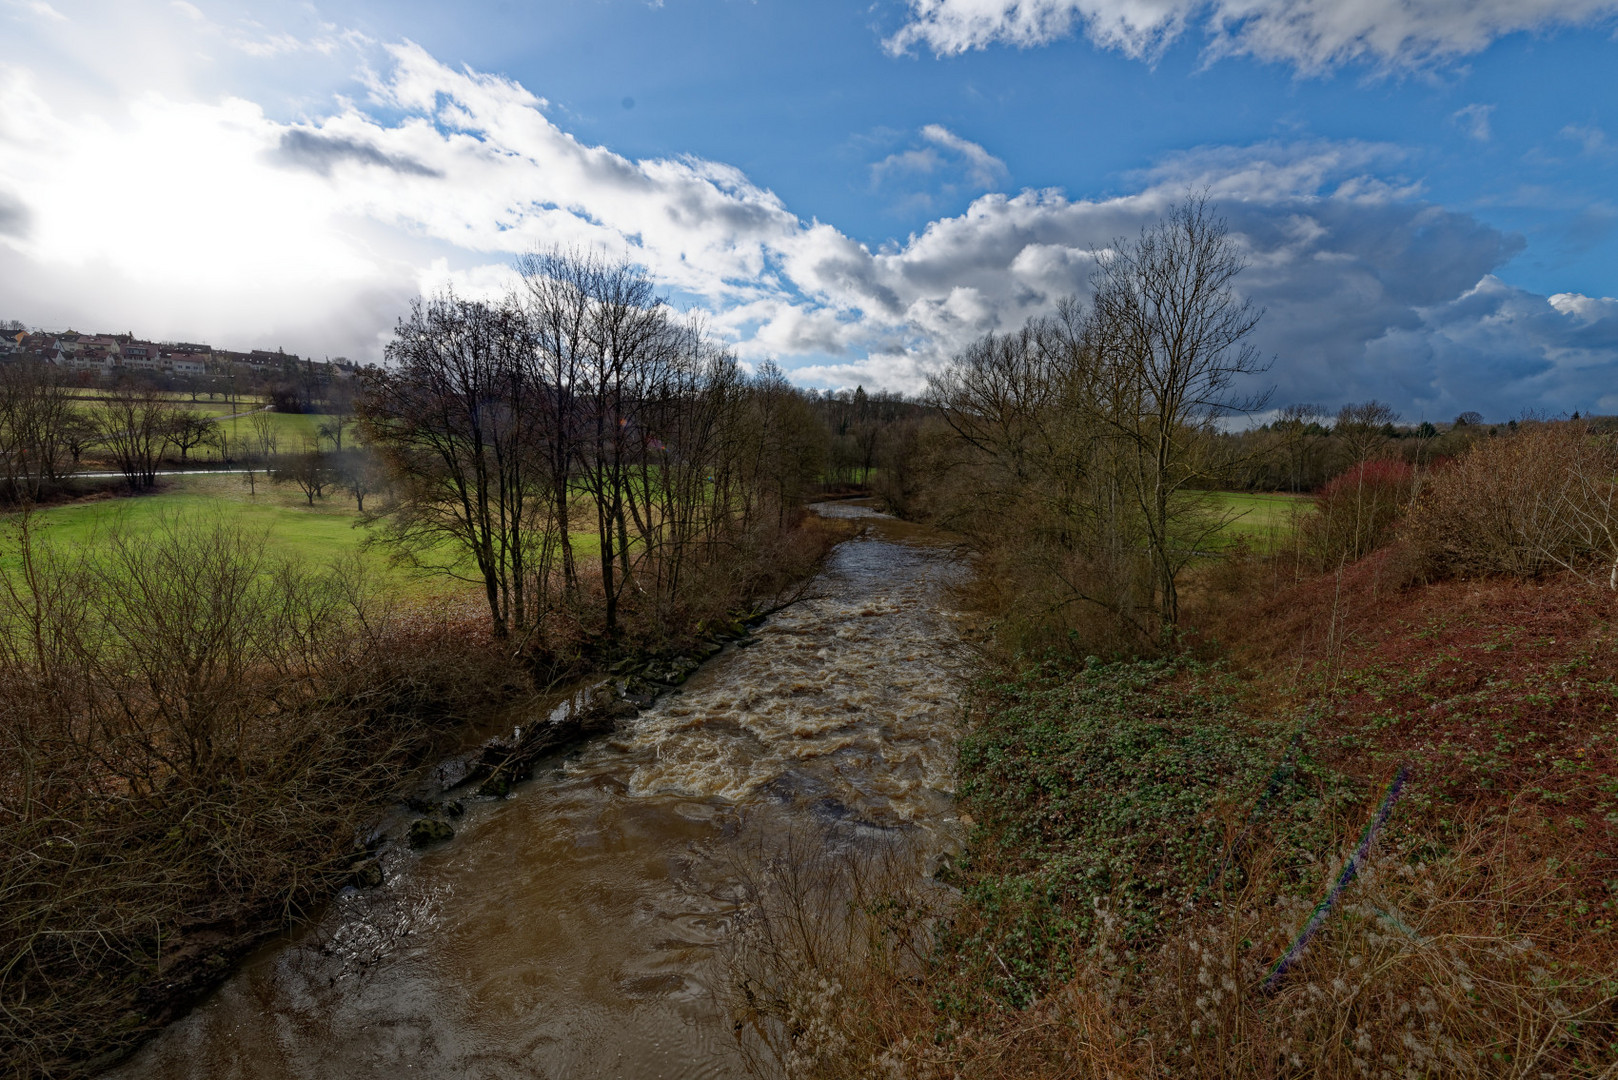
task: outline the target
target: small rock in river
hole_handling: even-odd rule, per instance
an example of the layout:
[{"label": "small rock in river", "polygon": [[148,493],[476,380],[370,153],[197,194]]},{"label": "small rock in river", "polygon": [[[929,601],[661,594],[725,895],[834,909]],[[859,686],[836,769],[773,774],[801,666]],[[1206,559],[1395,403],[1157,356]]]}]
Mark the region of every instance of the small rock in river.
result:
[{"label": "small rock in river", "polygon": [[373,888],[381,885],[385,879],[379,862],[375,859],[368,859],[354,867],[351,876],[352,884],[360,888]]},{"label": "small rock in river", "polygon": [[639,714],[640,708],[634,701],[623,699],[614,702],[606,709],[605,714],[609,719],[620,720],[632,719]]},{"label": "small rock in river", "polygon": [[438,842],[450,839],[454,836],[454,831],[447,823],[440,820],[421,818],[412,823],[408,832],[407,839],[412,847],[420,848]]}]

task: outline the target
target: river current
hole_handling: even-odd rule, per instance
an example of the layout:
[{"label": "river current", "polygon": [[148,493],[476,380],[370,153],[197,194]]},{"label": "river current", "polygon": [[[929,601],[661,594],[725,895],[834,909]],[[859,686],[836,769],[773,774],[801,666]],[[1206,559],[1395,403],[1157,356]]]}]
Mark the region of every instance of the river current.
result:
[{"label": "river current", "polygon": [[490,1078],[698,1078],[739,1076],[728,1025],[715,999],[720,947],[738,911],[733,846],[771,844],[812,829],[856,843],[902,836],[914,847],[939,852],[954,843],[952,776],[959,722],[959,637],[948,591],[962,569],[949,550],[924,531],[845,502],[816,507],[824,515],[860,518],[866,531],[835,548],[806,601],[768,619],[749,648],[730,647],[620,730],[542,766],[506,800],[470,800],[452,841],[420,854],[390,844],[382,858],[387,881],[377,889],[344,892],[314,924],[263,949],[197,1008],[110,1075],[121,1080],[407,1076]]}]

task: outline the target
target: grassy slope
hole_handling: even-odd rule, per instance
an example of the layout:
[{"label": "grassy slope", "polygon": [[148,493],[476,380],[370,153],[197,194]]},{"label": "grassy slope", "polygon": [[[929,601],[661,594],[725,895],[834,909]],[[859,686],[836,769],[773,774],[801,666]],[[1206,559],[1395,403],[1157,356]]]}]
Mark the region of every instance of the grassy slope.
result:
[{"label": "grassy slope", "polygon": [[[1230,671],[1147,663],[1029,670],[979,688],[976,727],[962,748],[960,796],[976,826],[955,878],[966,899],[946,940],[950,961],[934,1003],[971,1025],[997,1014],[1021,1040],[1037,1018],[1001,1013],[1097,977],[1091,949],[1153,959],[1123,980],[1135,1002],[1118,1015],[1119,1053],[1185,1054],[1184,1074],[1205,1075],[1214,1060],[1235,1075],[1288,1075],[1278,1046],[1313,1047],[1315,1075],[1352,1074],[1354,1058],[1403,1038],[1403,1064],[1430,1062],[1424,1075],[1491,1075],[1531,1049],[1538,1069],[1593,1075],[1618,1063],[1618,770],[1618,597],[1569,576],[1534,582],[1487,580],[1409,586],[1398,580],[1396,552],[1382,551],[1348,570],[1233,599],[1216,635],[1234,649]],[[1351,885],[1276,1004],[1256,989],[1329,883],[1400,766],[1410,777],[1376,850],[1383,878]],[[1222,950],[1237,998],[1218,1007],[1156,968],[1196,954],[1196,933]],[[1362,1024],[1359,1042],[1329,1035],[1340,1024]],[[1349,999],[1309,998],[1322,986],[1351,989]],[[1206,929],[1222,905],[1230,911],[1228,928]],[[1131,1024],[1151,1038],[1130,1040]]]},{"label": "grassy slope", "polygon": [[[118,521],[135,530],[150,529],[162,516],[177,513],[221,513],[238,517],[246,527],[265,530],[272,551],[319,564],[357,552],[401,594],[422,597],[474,592],[478,586],[396,565],[383,551],[363,549],[370,531],[361,524],[352,499],[337,490],[311,506],[294,485],[272,483],[260,473],[254,494],[240,474],[168,476],[154,494],[98,499],[37,510],[36,519],[55,542],[82,546]],[[594,533],[573,533],[574,557],[581,560],[597,558],[599,539]],[[287,416],[287,420],[309,420],[313,417]],[[0,553],[0,566],[9,556]]]},{"label": "grassy slope", "polygon": [[272,551],[318,563],[358,552],[402,591],[417,595],[459,591],[463,586],[440,578],[427,578],[393,565],[380,551],[361,552],[368,532],[360,523],[352,500],[337,494],[310,507],[301,493],[289,485],[273,485],[260,476],[254,495],[239,475],[169,477],[158,492],[142,496],[107,498],[37,510],[36,519],[51,540],[68,545],[84,545],[117,523],[136,531],[152,528],[163,516],[179,513],[218,513],[237,517],[248,528],[265,530]]},{"label": "grassy slope", "polygon": [[1259,550],[1274,550],[1295,531],[1300,517],[1312,508],[1313,500],[1308,497],[1282,494],[1231,492],[1210,493],[1213,504],[1221,514],[1231,516],[1221,538],[1226,544],[1240,540]]}]

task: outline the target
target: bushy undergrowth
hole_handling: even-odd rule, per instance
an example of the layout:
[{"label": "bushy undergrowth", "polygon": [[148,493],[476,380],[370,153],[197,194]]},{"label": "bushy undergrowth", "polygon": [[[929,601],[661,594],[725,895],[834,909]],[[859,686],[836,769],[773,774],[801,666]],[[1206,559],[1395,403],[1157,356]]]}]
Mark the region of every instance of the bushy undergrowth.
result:
[{"label": "bushy undergrowth", "polygon": [[1348,796],[1347,786],[1312,765],[1294,728],[1251,722],[1236,704],[1233,680],[1214,671],[1160,661],[1092,665],[1076,670],[1053,662],[983,687],[975,707],[976,725],[962,746],[960,800],[978,823],[969,856],[958,870],[968,912],[944,945],[960,968],[975,974],[965,986],[1022,1005],[1071,977],[1080,954],[1097,940],[1099,918],[1131,949],[1149,942],[1183,910],[1222,895],[1241,878],[1233,846],[1256,823],[1306,850],[1323,842],[1316,833],[1330,807]]},{"label": "bushy undergrowth", "polygon": [[272,557],[259,537],[224,519],[170,519],[151,533],[113,532],[95,544],[67,549],[40,538],[24,517],[7,544],[10,567],[0,574],[0,1037],[13,1075],[66,1076],[90,1069],[176,1015],[256,940],[322,900],[365,852],[356,843],[364,820],[462,719],[524,690],[522,672],[455,620],[390,609],[373,593],[357,563],[321,571]]},{"label": "bushy undergrowth", "polygon": [[1432,473],[1407,519],[1405,531],[1435,577],[1496,574],[1532,577],[1559,570],[1580,571],[1611,588],[1618,588],[1618,444],[1611,435],[1596,435],[1579,423],[1549,423],[1529,426],[1510,437],[1480,441],[1465,455]]},{"label": "bushy undergrowth", "polygon": [[1375,459],[1360,463],[1325,484],[1316,495],[1316,513],[1304,518],[1297,541],[1315,566],[1328,568],[1363,557],[1389,541],[1415,490],[1418,474],[1408,463],[1393,459]]}]

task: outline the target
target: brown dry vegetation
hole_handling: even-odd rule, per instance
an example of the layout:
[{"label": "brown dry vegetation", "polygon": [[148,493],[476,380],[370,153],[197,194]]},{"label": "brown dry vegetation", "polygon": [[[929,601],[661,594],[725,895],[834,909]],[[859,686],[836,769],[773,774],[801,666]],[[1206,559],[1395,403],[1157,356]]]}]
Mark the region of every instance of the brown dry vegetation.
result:
[{"label": "brown dry vegetation", "polygon": [[379,593],[357,558],[324,570],[272,557],[260,535],[225,516],[172,516],[139,535],[115,528],[91,545],[58,546],[40,537],[26,515],[11,522],[0,579],[0,1041],[9,1075],[74,1077],[110,1064],[185,1010],[259,940],[312,913],[368,859],[382,838],[370,833],[381,809],[474,725],[494,720],[559,680],[580,675],[627,648],[661,653],[688,644],[701,620],[783,601],[845,530],[812,518],[794,529],[759,529],[740,538],[735,559],[706,566],[674,606],[629,596],[617,636],[605,633],[600,577],[580,574],[578,597],[517,650],[492,636],[481,600],[400,604]]},{"label": "brown dry vegetation", "polygon": [[[998,658],[970,700],[975,727],[962,752],[961,805],[977,821],[962,859],[943,875],[956,895],[868,859],[819,870],[835,903],[789,901],[791,874],[760,874],[747,933],[769,941],[738,968],[737,1036],[757,1074],[797,1077],[1618,1077],[1618,595],[1607,587],[1612,496],[1611,445],[1573,425],[1528,425],[1420,481],[1392,544],[1319,574],[1317,552],[1235,557],[1195,569],[1184,594],[1193,660],[1112,663]],[[1286,975],[1265,985],[1349,859],[1400,766],[1409,772],[1387,824]],[[841,949],[805,947],[829,931],[801,929],[816,909],[845,936]],[[1003,582],[977,593],[989,602],[1017,591]]]},{"label": "brown dry vegetation", "polygon": [[524,692],[523,673],[462,618],[387,607],[371,590],[358,563],[324,572],[270,559],[262,540],[223,520],[172,519],[153,535],[110,534],[100,546],[62,550],[38,539],[24,517],[10,540],[19,565],[0,582],[0,998],[0,1037],[15,1075],[71,1075],[106,1062],[182,1011],[253,943],[319,904],[366,853],[363,822],[460,722]]}]

